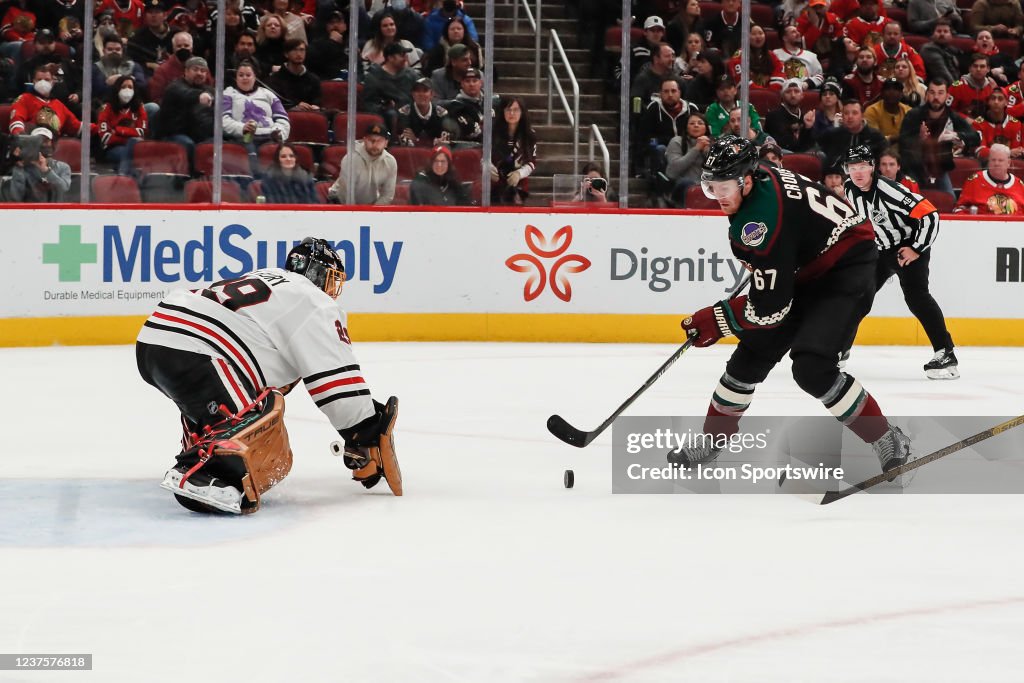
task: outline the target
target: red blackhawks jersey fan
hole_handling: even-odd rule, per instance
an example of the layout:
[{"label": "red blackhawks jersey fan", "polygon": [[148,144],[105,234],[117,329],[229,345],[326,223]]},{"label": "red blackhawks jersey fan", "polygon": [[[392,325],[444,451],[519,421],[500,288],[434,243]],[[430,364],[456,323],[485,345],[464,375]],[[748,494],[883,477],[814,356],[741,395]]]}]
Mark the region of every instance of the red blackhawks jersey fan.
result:
[{"label": "red blackhawks jersey fan", "polygon": [[175,291],[162,301],[144,325],[137,339],[137,361],[141,377],[177,404],[184,429],[183,448],[162,483],[184,507],[197,512],[252,513],[260,508],[260,496],[287,476],[293,459],[283,419],[285,396],[301,379],[313,400],[345,441],[331,446],[353,472],[353,478],[369,488],[384,478],[396,496],[402,494],[401,475],[395,455],[392,433],[397,416],[397,399],[393,396],[384,405],[373,400],[347,333],[347,317],[337,304],[345,278],[343,263],[331,245],[323,239],[306,238],[288,253],[284,268],[264,268],[213,284],[204,289]]},{"label": "red blackhawks jersey fan", "polygon": [[738,431],[738,422],[752,401],[754,391],[787,352],[791,355],[794,381],[859,437],[873,446],[884,472],[911,459],[910,441],[896,426],[890,425],[874,397],[853,377],[838,370],[837,361],[847,335],[859,325],[862,300],[873,298],[875,265],[878,257],[872,225],[822,185],[785,169],[758,164],[758,151],[751,142],[730,134],[713,142],[703,167],[702,185],[707,196],[716,199],[729,220],[729,237],[733,254],[752,272],[751,294],[713,304],[684,319],[681,325],[697,346],[706,347],[729,335],[739,339],[711,399],[703,429],[716,438],[704,440],[700,446],[685,447],[669,455],[669,462],[689,467],[714,461],[721,452],[713,446]]}]

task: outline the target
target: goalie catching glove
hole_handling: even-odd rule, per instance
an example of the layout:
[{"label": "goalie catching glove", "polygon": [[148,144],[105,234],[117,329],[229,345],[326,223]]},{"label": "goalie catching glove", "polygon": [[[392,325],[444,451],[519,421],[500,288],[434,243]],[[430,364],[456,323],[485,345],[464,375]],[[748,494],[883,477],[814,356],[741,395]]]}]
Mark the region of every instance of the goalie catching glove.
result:
[{"label": "goalie catching glove", "polygon": [[724,300],[700,310],[681,321],[681,326],[686,332],[688,337],[694,340],[694,345],[700,347],[706,347],[714,344],[724,337],[737,335],[742,328],[738,321],[742,314],[747,300],[747,296],[740,296],[729,300]]},{"label": "goalie catching glove", "polygon": [[403,495],[401,471],[396,456],[393,432],[397,418],[398,399],[392,395],[385,404],[373,401],[376,411],[373,416],[348,429],[339,430],[339,434],[344,438],[344,442],[333,442],[330,447],[335,455],[342,455],[345,466],[353,470],[353,479],[362,483],[365,488],[372,488],[384,477],[394,495],[399,496]]}]

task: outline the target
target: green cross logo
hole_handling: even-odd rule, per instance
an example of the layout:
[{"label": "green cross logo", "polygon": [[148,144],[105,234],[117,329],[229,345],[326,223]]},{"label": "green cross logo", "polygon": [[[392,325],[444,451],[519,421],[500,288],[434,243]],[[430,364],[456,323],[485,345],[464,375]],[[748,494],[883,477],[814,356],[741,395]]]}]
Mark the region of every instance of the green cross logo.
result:
[{"label": "green cross logo", "polygon": [[58,243],[43,243],[43,264],[57,264],[59,268],[59,282],[76,282],[81,280],[81,265],[88,263],[97,263],[97,247],[96,243],[82,244],[81,239],[81,225],[60,225]]}]

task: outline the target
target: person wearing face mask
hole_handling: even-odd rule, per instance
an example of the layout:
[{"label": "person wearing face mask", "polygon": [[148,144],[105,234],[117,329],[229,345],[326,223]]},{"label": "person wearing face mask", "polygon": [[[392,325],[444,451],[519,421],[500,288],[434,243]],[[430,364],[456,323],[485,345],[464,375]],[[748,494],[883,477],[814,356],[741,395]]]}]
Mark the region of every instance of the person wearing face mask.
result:
[{"label": "person wearing face mask", "polygon": [[39,125],[44,125],[52,131],[56,131],[62,135],[80,135],[82,123],[62,101],[51,97],[54,84],[54,77],[49,67],[45,66],[36,69],[33,75],[33,85],[31,90],[20,95],[12,106],[9,133],[13,135],[23,135]]},{"label": "person wearing face mask", "polygon": [[100,58],[93,65],[92,73],[93,95],[100,98],[107,98],[111,90],[119,79],[124,76],[131,76],[137,88],[145,93],[147,81],[144,71],[141,65],[124,56],[124,46],[121,37],[114,32],[109,32],[104,36],[103,47]]},{"label": "person wearing face mask", "polygon": [[[173,35],[172,39],[173,55],[162,63],[157,69],[149,83],[149,97],[153,101],[161,105],[165,93],[169,85],[183,76],[185,71],[185,65],[193,56],[193,36],[187,32],[181,31]],[[213,85],[213,80],[208,71],[206,77],[206,85]]]},{"label": "person wearing face mask", "polygon": [[130,176],[132,168],[131,163],[133,146],[145,137],[148,127],[148,116],[142,102],[141,94],[137,88],[138,84],[131,75],[122,75],[117,78],[109,89],[105,102],[98,113],[97,120],[102,148],[100,156],[103,161],[116,165],[118,174]]},{"label": "person wearing face mask", "polygon": [[41,126],[17,143],[15,154],[17,160],[12,172],[8,195],[11,202],[44,203],[63,202],[71,184],[71,170],[69,164],[52,158],[53,142],[54,137],[51,130]]},{"label": "person wearing face mask", "polygon": [[429,52],[438,44],[443,34],[445,26],[451,18],[457,16],[463,19],[467,35],[473,40],[479,42],[479,36],[473,20],[460,8],[455,0],[443,0],[442,5],[429,13],[426,18],[422,46],[424,52]]}]

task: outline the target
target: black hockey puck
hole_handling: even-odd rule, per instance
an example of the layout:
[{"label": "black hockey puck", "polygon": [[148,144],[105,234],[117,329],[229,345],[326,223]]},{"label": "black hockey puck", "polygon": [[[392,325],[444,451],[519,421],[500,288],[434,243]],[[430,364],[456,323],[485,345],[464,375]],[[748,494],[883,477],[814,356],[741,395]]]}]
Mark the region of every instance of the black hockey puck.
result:
[{"label": "black hockey puck", "polygon": [[572,469],[568,469],[564,471],[563,479],[564,487],[568,489],[573,488],[574,484],[574,473]]}]

